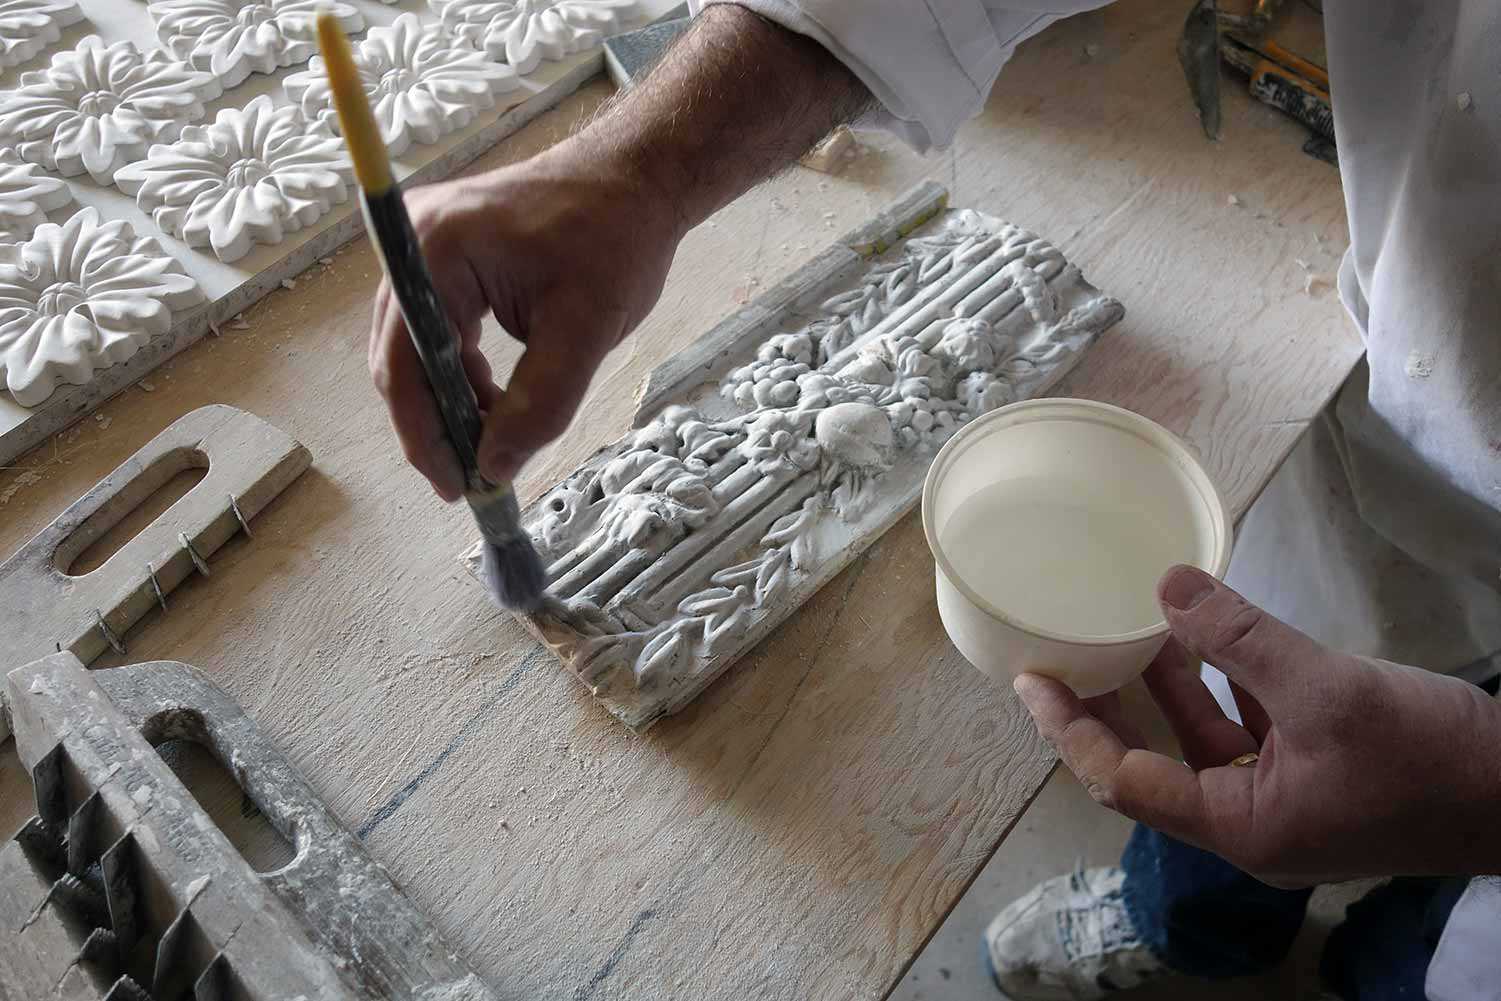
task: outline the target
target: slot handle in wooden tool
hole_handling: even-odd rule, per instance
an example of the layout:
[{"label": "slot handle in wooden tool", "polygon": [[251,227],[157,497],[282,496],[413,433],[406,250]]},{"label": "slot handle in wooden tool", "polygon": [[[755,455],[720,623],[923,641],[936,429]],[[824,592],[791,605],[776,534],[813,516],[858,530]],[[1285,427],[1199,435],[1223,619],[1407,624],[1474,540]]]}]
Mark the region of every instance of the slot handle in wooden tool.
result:
[{"label": "slot handle in wooden tool", "polygon": [[[236,534],[249,532],[249,522],[311,464],[308,450],[285,433],[253,415],[227,405],[209,405],[182,416],[79,499],[0,567],[0,607],[5,608],[5,628],[0,631],[0,673],[57,651],[69,651],[86,665],[109,649],[124,653],[126,632],[153,607],[166,608],[166,595],[192,573],[211,574],[210,557]],[[98,567],[76,576],[64,572],[88,546],[184,469],[207,466],[204,477]],[[9,734],[4,705],[0,703],[0,741]]]}]

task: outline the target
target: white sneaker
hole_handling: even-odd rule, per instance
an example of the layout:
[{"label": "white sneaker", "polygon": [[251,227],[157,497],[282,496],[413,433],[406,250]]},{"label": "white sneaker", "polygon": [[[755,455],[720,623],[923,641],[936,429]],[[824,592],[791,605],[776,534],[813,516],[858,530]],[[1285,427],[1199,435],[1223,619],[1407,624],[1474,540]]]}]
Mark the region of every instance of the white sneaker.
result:
[{"label": "white sneaker", "polygon": [[1141,939],[1123,903],[1122,890],[1125,874],[1118,866],[1077,871],[1045,881],[1001,911],[984,932],[986,953],[996,985],[1013,1001],[1094,1001],[1113,991],[1131,988],[1170,972]]}]

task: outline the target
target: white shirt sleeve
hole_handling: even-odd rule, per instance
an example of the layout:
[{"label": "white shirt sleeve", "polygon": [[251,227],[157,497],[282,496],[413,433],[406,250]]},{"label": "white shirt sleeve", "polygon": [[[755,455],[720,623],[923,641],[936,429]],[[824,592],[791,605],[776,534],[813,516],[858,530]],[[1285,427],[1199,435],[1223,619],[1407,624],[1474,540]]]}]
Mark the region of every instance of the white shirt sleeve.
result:
[{"label": "white shirt sleeve", "polygon": [[1062,17],[1103,6],[1108,0],[797,0],[689,0],[693,13],[712,3],[733,2],[820,43],[853,72],[882,105],[872,122],[893,132],[920,151],[949,145],[961,124],[980,111],[1001,68],[1019,44]]}]

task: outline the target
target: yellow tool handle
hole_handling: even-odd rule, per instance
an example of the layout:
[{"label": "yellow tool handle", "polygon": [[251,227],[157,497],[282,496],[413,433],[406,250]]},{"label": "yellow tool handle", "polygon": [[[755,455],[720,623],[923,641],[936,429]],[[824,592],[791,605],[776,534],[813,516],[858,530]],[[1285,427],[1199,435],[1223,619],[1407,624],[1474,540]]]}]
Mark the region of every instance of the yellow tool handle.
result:
[{"label": "yellow tool handle", "polygon": [[1326,99],[1330,84],[1327,70],[1269,40],[1264,40],[1258,44],[1264,55],[1301,75],[1325,92]]},{"label": "yellow tool handle", "polygon": [[1251,86],[1253,93],[1266,77],[1271,76],[1291,84],[1307,94],[1316,98],[1326,106],[1332,103],[1328,91],[1311,81],[1288,73],[1288,68],[1269,59],[1263,59],[1256,64],[1251,75]]}]

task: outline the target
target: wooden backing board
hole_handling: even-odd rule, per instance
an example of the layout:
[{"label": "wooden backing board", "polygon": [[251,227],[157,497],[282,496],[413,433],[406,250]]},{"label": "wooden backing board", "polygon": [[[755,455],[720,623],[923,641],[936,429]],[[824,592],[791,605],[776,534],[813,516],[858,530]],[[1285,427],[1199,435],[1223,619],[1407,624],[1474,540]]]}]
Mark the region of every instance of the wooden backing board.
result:
[{"label": "wooden backing board", "polygon": [[[166,596],[210,557],[233,536],[249,530],[246,525],[311,464],[310,452],[291,437],[252,414],[225,405],[209,405],[185,414],[79,499],[0,567],[0,606],[6,609],[6,629],[0,633],[0,664],[8,669],[63,649],[87,663],[118,643],[130,627],[155,606],[166,607]],[[189,491],[94,570],[75,577],[66,572],[76,557],[181,470],[206,466],[208,472]],[[0,740],[7,734],[4,706],[0,701]]]}]

